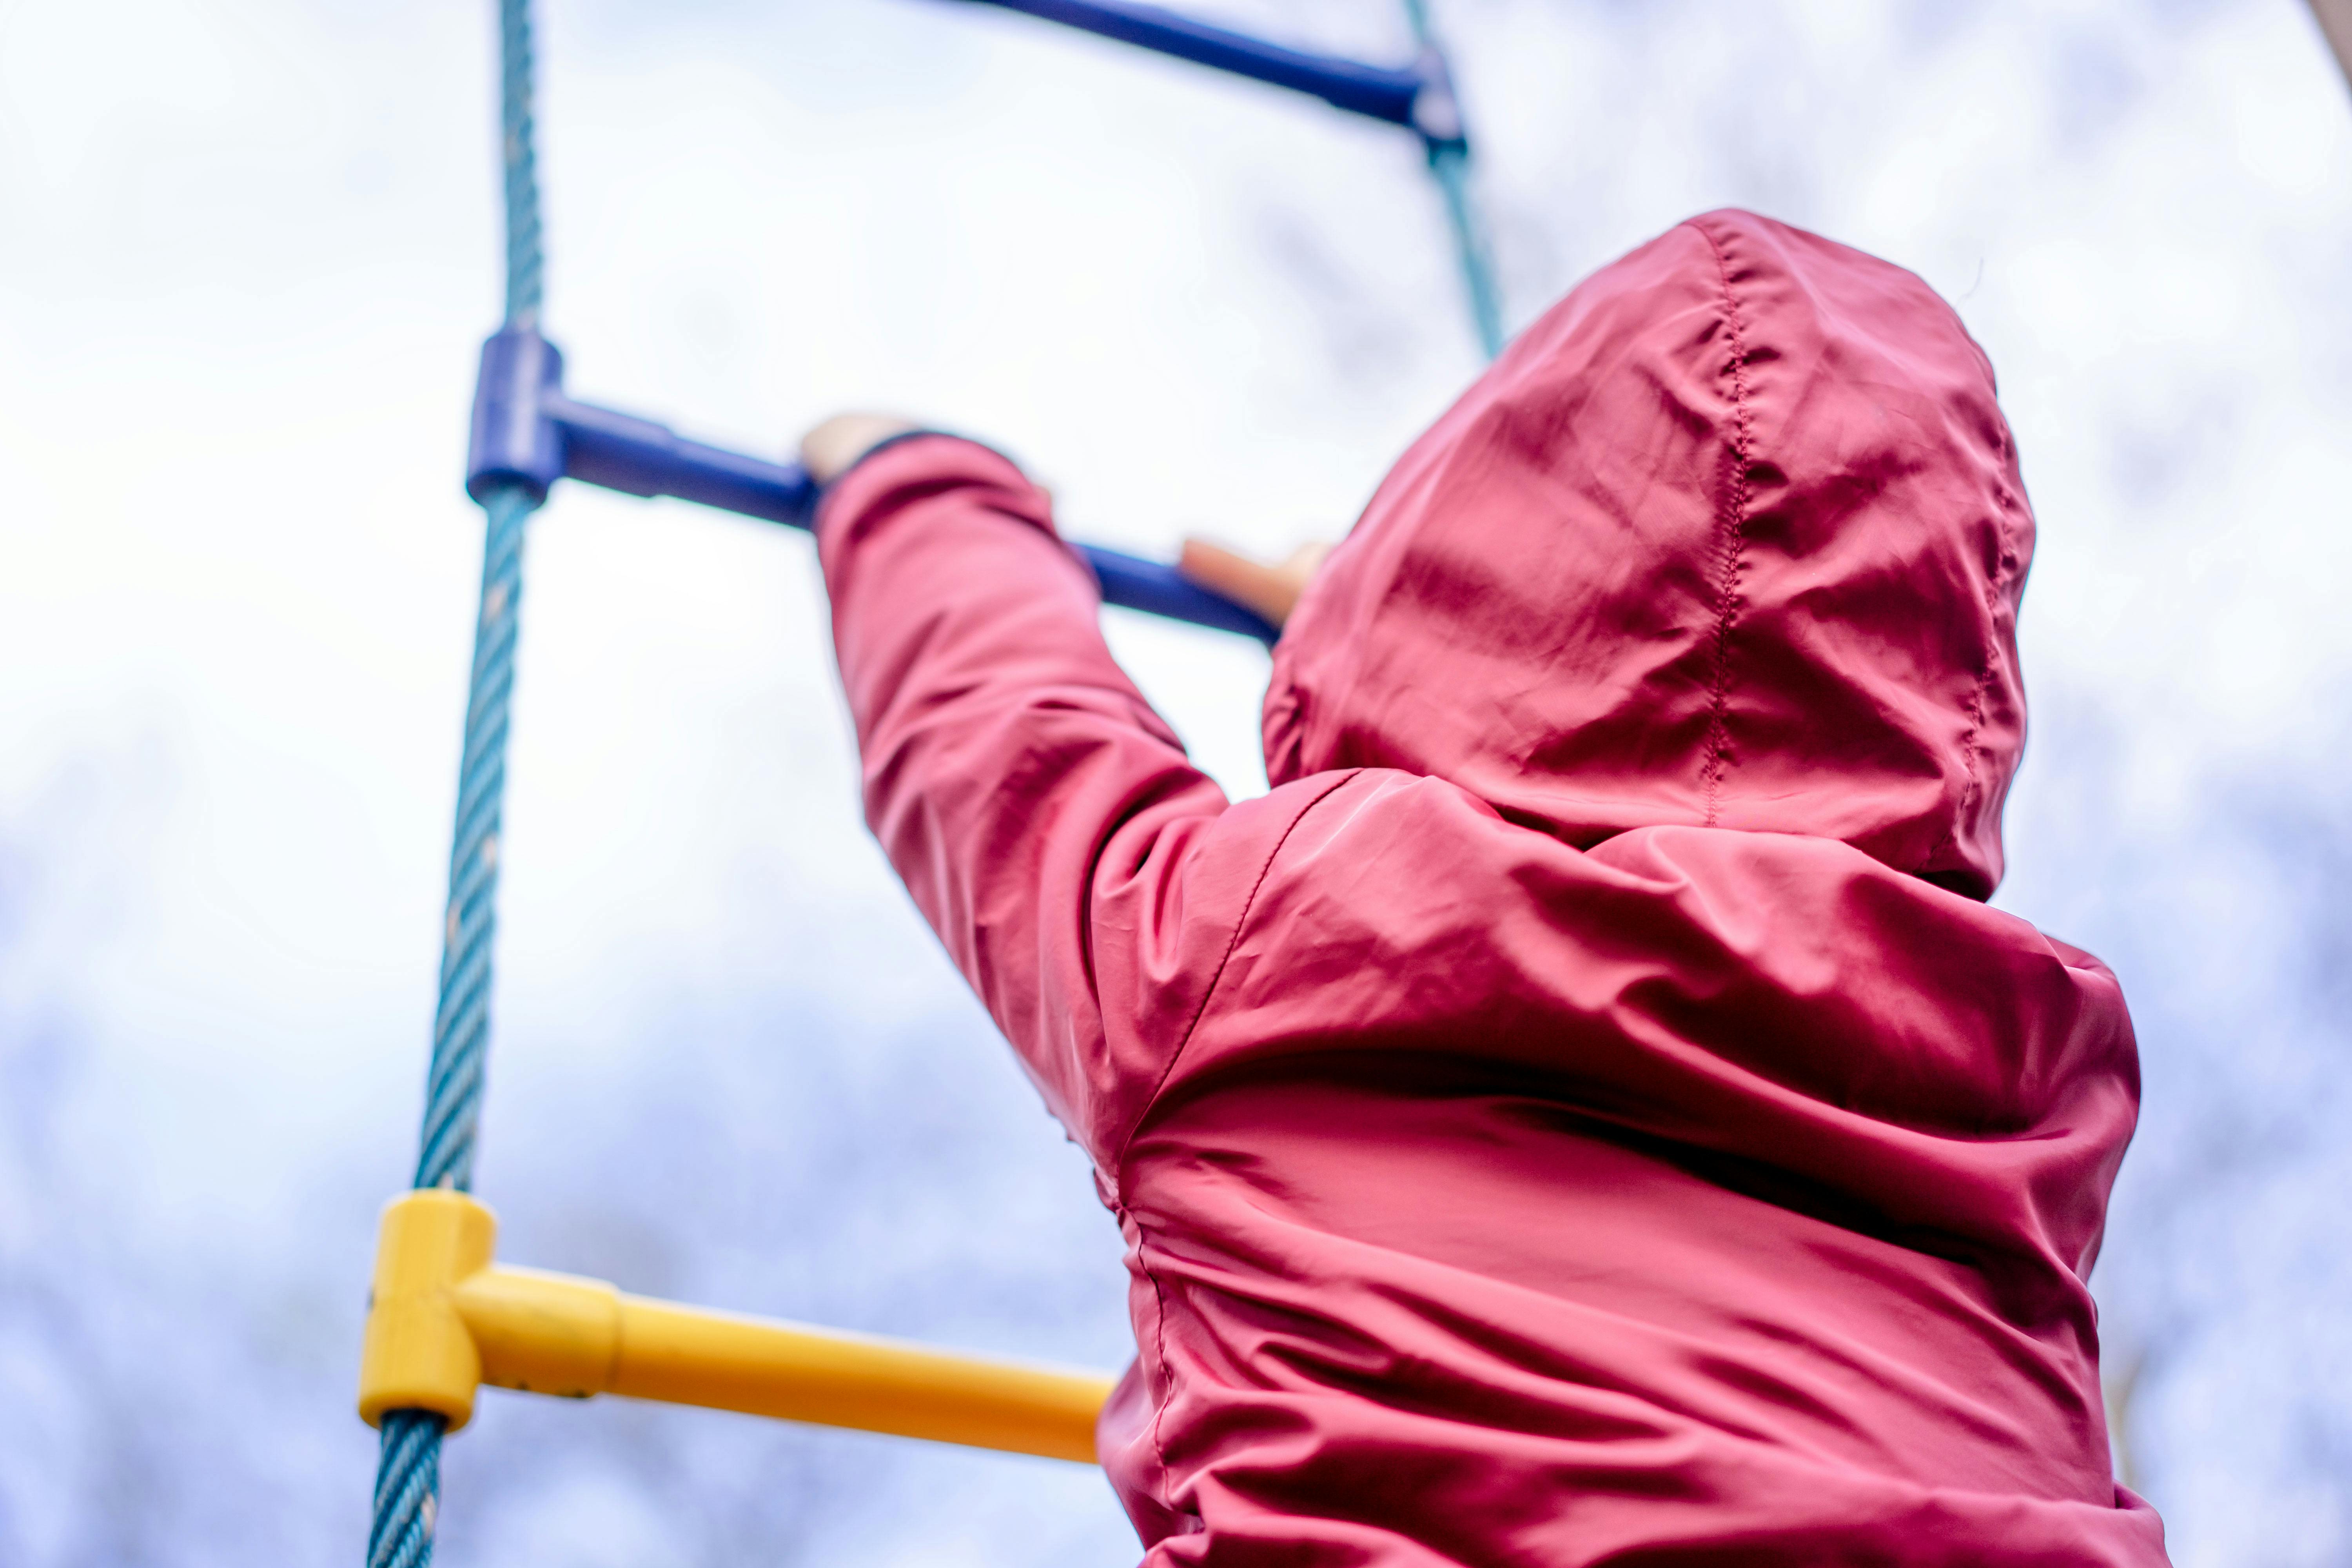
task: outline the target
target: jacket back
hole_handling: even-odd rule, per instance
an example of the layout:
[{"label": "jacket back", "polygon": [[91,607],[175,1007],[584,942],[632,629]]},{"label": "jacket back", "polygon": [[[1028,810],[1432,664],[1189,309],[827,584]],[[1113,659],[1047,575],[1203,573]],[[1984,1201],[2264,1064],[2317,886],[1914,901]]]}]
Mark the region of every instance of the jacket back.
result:
[{"label": "jacket back", "polygon": [[2161,1563],[2161,1527],[2110,1475],[2086,1277],[2137,1106],[2137,1058],[2120,992],[2096,961],[1982,903],[2000,874],[2000,805],[2024,736],[2014,627],[2033,531],[1989,366],[1946,307],[1907,272],[1748,214],[1696,218],[1593,277],[1543,319],[1402,459],[1286,628],[1265,707],[1270,794],[1230,805],[1108,658],[1085,571],[1054,539],[1045,497],[994,453],[942,437],[902,442],[853,468],[824,503],[821,540],[874,831],[1095,1171],[1126,1237],[1139,1356],[1103,1418],[1101,1452],[1155,1563]]}]

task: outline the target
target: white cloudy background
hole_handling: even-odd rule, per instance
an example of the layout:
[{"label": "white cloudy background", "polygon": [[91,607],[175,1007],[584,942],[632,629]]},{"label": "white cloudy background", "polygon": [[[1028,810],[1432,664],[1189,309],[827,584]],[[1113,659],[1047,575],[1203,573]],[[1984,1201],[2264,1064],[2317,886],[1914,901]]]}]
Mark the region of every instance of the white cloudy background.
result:
[{"label": "white cloudy background", "polygon": [[[475,3],[0,2],[0,1562],[21,1566],[358,1562],[374,1444],[349,1410],[374,1206],[406,1177],[421,1089],[479,534],[457,486],[473,347],[497,309],[489,25]],[[2000,901],[2112,960],[2137,1005],[2147,1103],[2098,1278],[2137,1481],[2165,1510],[2179,1563],[2262,1568],[2352,1563],[2352,1128],[2347,574],[2352,566],[2352,100],[2294,0],[1454,0],[1441,7],[1472,107],[1515,321],[1600,262],[1695,210],[1748,204],[1911,265],[1955,301],[2000,368],[2044,531],[2025,625],[2037,730],[2011,814],[2014,873]],[[768,450],[835,405],[880,402],[996,438],[1055,485],[1073,532],[1157,552],[1193,527],[1267,550],[1344,526],[1397,449],[1475,370],[1437,212],[1407,139],[1327,110],[951,0],[553,0],[542,16],[551,325],[580,393]],[[693,510],[566,489],[533,527],[509,813],[499,1021],[479,1179],[514,1258],[698,1300],[1110,1366],[1127,1353],[1116,1240],[1084,1177],[864,837],[806,542]],[[1107,1564],[1132,1560],[1132,1538],[1093,1471],[704,1414],[493,1397],[446,1456],[446,1563]],[[1262,656],[1213,636],[1122,623],[1116,644],[1215,772],[1252,791]],[[1203,11],[1328,48],[1401,58],[1404,31],[1387,0],[1204,0]]]}]

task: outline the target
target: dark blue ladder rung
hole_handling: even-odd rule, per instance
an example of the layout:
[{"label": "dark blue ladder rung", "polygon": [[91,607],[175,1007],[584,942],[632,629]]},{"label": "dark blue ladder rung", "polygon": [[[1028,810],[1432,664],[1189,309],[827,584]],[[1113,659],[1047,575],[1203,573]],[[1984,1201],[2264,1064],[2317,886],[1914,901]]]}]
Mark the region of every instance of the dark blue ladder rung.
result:
[{"label": "dark blue ladder rung", "polygon": [[1261,82],[1310,94],[1338,109],[1414,130],[1433,143],[1458,143],[1464,139],[1463,122],[1443,56],[1428,47],[1411,67],[1387,68],[1290,47],[1198,21],[1161,7],[1119,0],[967,0],[1014,11]]},{"label": "dark blue ladder rung", "polygon": [[[502,486],[521,485],[541,497],[562,477],[642,497],[675,497],[764,521],[807,530],[819,491],[801,465],[753,458],[685,438],[656,422],[576,402],[562,392],[562,358],[559,350],[529,329],[509,327],[484,342],[473,412],[467,488],[478,500]],[[1105,603],[1274,643],[1279,629],[1251,610],[1189,581],[1170,565],[1094,545],[1074,547],[1096,572]]]}]

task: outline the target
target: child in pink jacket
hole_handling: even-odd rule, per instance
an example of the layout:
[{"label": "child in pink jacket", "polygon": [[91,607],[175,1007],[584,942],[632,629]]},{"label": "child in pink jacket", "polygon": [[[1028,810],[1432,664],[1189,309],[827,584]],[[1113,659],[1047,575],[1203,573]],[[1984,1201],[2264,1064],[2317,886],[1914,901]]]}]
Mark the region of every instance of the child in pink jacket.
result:
[{"label": "child in pink jacket", "polygon": [[1727,211],[1691,220],[1594,275],[1533,326],[1401,460],[1287,618],[1264,709],[1269,795],[1230,804],[1110,658],[1089,572],[1055,537],[1047,495],[988,447],[850,418],[814,432],[821,551],[874,833],[1095,1173],[1126,1239],[1138,1356],[1101,1418],[1099,1453],[1157,1567],[1166,1565],[2160,1564],[2159,1521],[2112,1478],[2087,1277],[2137,1108],[2137,1049],[2116,981],[2096,960],[1984,903],[2001,875],[2000,806],[2025,736],[2014,624],[2035,532],[1989,363],[1949,310],[1909,272],[1771,221]]}]

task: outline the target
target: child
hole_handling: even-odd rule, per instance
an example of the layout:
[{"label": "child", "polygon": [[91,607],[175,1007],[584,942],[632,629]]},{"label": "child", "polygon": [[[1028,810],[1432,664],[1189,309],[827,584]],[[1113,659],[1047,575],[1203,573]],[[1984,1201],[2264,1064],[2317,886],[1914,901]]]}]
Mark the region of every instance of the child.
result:
[{"label": "child", "polygon": [[[1263,714],[1270,794],[1229,805],[1109,657],[1088,572],[1055,540],[1046,495],[987,447],[854,416],[812,433],[822,555],[873,831],[1094,1171],[1125,1237],[1139,1355],[1101,1417],[1099,1452],[1152,1564],[2161,1564],[2159,1521],[2112,1479],[2087,1276],[2137,1103],[2136,1045],[2116,980],[2097,961],[1983,903],[2001,876],[2000,809],[2025,734],[2014,623],[2035,531],[1989,364],[1948,308],[1910,273],[1775,222],[1726,211],[1679,226],[1591,278],[1540,321],[1405,455],[1287,617]],[[1272,576],[1245,585],[1279,614],[1286,590]]]}]

